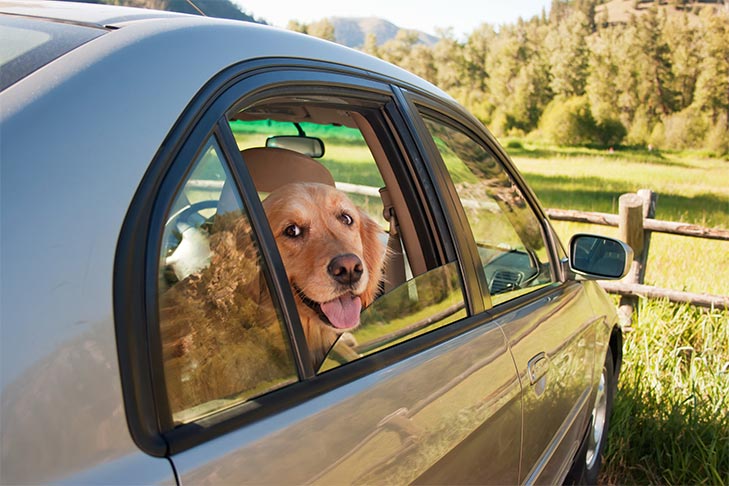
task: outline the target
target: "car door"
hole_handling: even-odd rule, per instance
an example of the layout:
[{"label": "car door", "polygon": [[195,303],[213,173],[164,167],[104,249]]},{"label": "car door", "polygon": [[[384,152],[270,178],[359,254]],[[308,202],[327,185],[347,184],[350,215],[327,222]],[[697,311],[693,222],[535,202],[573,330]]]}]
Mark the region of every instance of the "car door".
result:
[{"label": "car door", "polygon": [[[156,199],[141,194],[132,212],[147,231],[136,234],[147,253],[119,279],[143,304],[134,318],[121,323],[120,336],[140,335],[147,338],[121,348],[133,435],[152,454],[169,456],[182,483],[471,483],[515,483],[519,476],[522,419],[521,386],[503,330],[485,310],[474,268],[451,233],[439,190],[423,162],[422,148],[412,137],[390,85],[338,67],[335,72],[289,60],[284,66],[256,67],[234,84],[223,78],[191,106],[207,108],[186,114],[157,162],[146,186]],[[378,299],[362,313],[360,328],[351,333],[355,343],[337,342],[322,367],[313,366],[287,275],[261,204],[262,193],[247,159],[248,144],[264,149],[271,131],[288,124],[293,133],[317,133],[330,144],[321,162],[350,197],[382,225],[382,235],[395,255],[390,265],[403,265]]]},{"label": "car door", "polygon": [[596,321],[582,287],[574,283],[561,284],[559,280],[556,250],[549,228],[530,195],[488,136],[466,118],[414,96],[410,105],[422,120],[421,128],[429,142],[431,157],[441,159],[440,169],[455,209],[461,216],[452,219],[460,222],[463,233],[470,235],[471,251],[481,270],[479,281],[486,301],[506,335],[517,367],[523,390],[523,443],[520,482],[561,482],[568,469],[584,429],[591,386]]}]

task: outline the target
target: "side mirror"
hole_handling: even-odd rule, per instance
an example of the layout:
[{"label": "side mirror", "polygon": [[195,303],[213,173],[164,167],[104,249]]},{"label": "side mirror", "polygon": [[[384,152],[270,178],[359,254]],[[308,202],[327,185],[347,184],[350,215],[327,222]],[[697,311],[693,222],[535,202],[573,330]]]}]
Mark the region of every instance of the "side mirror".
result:
[{"label": "side mirror", "polygon": [[266,147],[281,148],[291,150],[308,156],[314,158],[321,158],[325,152],[323,140],[315,137],[301,136],[273,136],[266,139]]},{"label": "side mirror", "polygon": [[593,235],[583,234],[575,234],[570,241],[570,255],[569,262],[571,270],[578,274],[591,279],[619,279],[624,277],[630,269],[633,258],[633,250],[626,244],[616,239]]}]

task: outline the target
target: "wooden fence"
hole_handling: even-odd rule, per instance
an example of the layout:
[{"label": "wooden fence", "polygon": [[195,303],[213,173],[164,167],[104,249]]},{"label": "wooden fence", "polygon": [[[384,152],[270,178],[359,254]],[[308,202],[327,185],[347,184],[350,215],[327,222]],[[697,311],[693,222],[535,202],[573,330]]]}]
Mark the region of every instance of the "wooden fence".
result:
[{"label": "wooden fence", "polygon": [[655,193],[645,188],[635,193],[625,194],[619,197],[619,215],[593,212],[585,212],[570,210],[548,209],[547,214],[554,220],[569,221],[619,227],[619,238],[629,244],[634,251],[634,262],[628,275],[622,281],[601,281],[601,286],[609,292],[620,295],[620,313],[624,325],[630,325],[638,296],[653,298],[666,298],[675,302],[691,303],[698,306],[729,309],[729,296],[691,293],[643,285],[652,232],[658,232],[693,237],[729,241],[729,231],[725,230],[707,228],[682,223],[654,220],[657,197]]}]

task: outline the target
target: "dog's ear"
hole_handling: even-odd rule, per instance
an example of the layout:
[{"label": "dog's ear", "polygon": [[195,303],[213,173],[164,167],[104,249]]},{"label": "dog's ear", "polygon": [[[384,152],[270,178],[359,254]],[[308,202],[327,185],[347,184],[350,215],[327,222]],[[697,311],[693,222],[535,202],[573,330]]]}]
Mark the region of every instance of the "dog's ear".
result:
[{"label": "dog's ear", "polygon": [[360,209],[360,236],[363,247],[363,254],[364,262],[369,274],[369,278],[367,286],[361,297],[364,308],[373,302],[378,293],[380,281],[383,277],[386,252],[386,246],[380,238],[383,232],[379,225],[366,213]]}]

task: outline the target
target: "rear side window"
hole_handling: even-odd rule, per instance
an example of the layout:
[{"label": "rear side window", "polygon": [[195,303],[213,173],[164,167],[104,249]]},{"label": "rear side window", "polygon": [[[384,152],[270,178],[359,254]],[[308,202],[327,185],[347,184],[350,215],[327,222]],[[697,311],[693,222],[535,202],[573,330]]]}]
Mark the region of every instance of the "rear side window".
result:
[{"label": "rear side window", "polygon": [[8,16],[0,16],[0,68],[0,92],[53,60],[88,41],[93,39],[105,33],[103,29],[42,20]]},{"label": "rear side window", "polygon": [[165,383],[173,423],[187,423],[297,381],[298,377],[287,336],[280,317],[272,304],[270,292],[262,275],[260,254],[248,217],[215,137],[204,146],[189,175],[174,200],[165,225],[160,255],[158,293],[160,330]]}]

